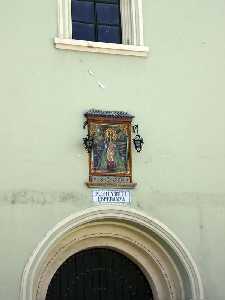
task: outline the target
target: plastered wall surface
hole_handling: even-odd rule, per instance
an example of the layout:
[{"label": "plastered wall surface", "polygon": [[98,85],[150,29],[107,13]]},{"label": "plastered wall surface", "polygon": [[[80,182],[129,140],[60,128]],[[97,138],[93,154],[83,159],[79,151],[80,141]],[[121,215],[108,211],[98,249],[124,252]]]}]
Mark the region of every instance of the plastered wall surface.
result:
[{"label": "plastered wall surface", "polygon": [[225,4],[223,0],[209,1],[151,1],[143,0],[145,44],[150,47],[149,58],[137,58],[55,50],[53,43],[57,30],[57,1],[33,1],[23,0],[12,3],[5,1],[1,3],[1,25],[0,78],[1,82],[0,99],[0,248],[0,299],[9,300],[18,299],[21,276],[25,263],[38,243],[54,225],[68,215],[94,205],[91,200],[91,192],[84,184],[88,175],[87,155],[83,149],[81,140],[85,133],[82,128],[83,112],[90,108],[129,111],[135,115],[145,142],[143,151],[139,154],[133,153],[134,177],[139,186],[132,193],[132,206],[158,219],[175,232],[185,244],[196,261],[203,280],[207,300],[223,300],[225,293],[224,281],[225,277],[225,241],[224,237],[225,225],[225,123],[224,119],[225,73]]}]

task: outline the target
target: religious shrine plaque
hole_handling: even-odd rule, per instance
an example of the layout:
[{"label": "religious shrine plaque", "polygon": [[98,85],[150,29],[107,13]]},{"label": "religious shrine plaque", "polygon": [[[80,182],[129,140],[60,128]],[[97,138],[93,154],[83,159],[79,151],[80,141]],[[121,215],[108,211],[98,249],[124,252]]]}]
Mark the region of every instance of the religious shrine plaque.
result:
[{"label": "religious shrine plaque", "polygon": [[100,187],[133,188],[137,185],[132,182],[132,168],[131,145],[131,124],[133,116],[124,112],[90,110],[84,114],[86,118],[86,124],[88,127],[88,140],[92,147],[89,150],[89,182],[87,182],[87,187]]}]

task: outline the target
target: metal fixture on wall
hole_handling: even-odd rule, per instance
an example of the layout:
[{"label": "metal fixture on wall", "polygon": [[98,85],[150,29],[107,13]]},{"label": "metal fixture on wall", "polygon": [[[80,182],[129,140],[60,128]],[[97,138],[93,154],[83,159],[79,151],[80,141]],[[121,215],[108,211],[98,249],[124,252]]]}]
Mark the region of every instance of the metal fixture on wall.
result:
[{"label": "metal fixture on wall", "polygon": [[87,135],[84,139],[83,137],[83,144],[85,148],[85,150],[89,153],[91,153],[94,142],[94,140],[88,133]]},{"label": "metal fixture on wall", "polygon": [[136,135],[133,139],[133,144],[134,142],[135,149],[137,152],[141,152],[144,142],[143,138],[139,135],[139,131],[138,126],[137,124],[133,126],[133,132],[137,134]]}]

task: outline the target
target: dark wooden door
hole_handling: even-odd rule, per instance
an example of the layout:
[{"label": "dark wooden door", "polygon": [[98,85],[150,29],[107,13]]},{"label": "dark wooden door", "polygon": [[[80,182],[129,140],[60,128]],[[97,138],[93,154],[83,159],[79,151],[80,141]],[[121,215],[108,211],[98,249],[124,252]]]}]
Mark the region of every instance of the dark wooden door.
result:
[{"label": "dark wooden door", "polygon": [[99,248],[94,248],[92,249],[84,250],[68,258],[57,271],[51,281],[47,293],[46,300],[153,300],[152,292],[148,282],[138,266],[125,256],[111,249]]}]

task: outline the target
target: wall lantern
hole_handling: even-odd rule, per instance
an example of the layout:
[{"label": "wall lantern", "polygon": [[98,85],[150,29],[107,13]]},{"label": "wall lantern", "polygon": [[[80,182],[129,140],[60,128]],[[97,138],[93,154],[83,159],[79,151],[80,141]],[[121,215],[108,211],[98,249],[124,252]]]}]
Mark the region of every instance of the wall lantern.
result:
[{"label": "wall lantern", "polygon": [[116,111],[104,111],[91,109],[84,114],[86,119],[83,126],[84,130],[87,127],[88,132],[86,137],[83,138],[83,144],[86,150],[89,154],[89,181],[86,183],[88,187],[100,187],[133,188],[137,185],[132,180],[132,154],[131,149],[132,139],[131,141],[132,129],[136,135],[133,140],[134,146],[137,152],[141,151],[143,144],[143,139],[138,132],[138,125],[132,126],[132,121],[134,116],[126,112]]},{"label": "wall lantern", "polygon": [[133,132],[137,134],[136,135],[133,139],[133,144],[134,142],[135,149],[137,152],[141,152],[143,144],[144,144],[143,138],[139,135],[138,126],[139,125],[134,125],[133,128]]},{"label": "wall lantern", "polygon": [[92,148],[94,143],[94,139],[88,134],[87,135],[84,139],[83,137],[83,142],[85,149],[88,153],[91,153]]}]

